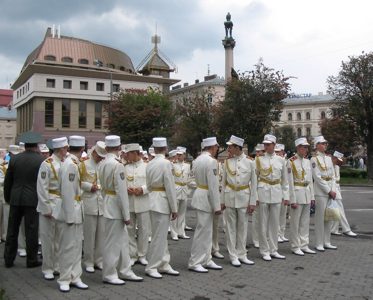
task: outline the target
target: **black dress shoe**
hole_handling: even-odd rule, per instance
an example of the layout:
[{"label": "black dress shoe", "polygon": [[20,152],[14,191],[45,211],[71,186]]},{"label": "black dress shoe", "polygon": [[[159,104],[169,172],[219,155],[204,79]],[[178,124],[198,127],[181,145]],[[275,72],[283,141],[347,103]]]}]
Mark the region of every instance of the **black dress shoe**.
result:
[{"label": "black dress shoe", "polygon": [[14,266],[14,263],[12,262],[8,263],[5,263],[5,267],[8,268],[10,268]]},{"label": "black dress shoe", "polygon": [[29,263],[27,264],[27,268],[33,268],[38,267],[42,265],[42,262],[40,261],[36,261],[38,262]]}]

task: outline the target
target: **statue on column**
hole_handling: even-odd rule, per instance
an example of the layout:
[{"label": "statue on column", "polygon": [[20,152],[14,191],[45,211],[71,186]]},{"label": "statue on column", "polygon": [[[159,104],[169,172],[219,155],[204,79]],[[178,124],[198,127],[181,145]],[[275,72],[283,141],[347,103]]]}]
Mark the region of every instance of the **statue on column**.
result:
[{"label": "statue on column", "polygon": [[228,13],[226,16],[226,21],[224,22],[226,37],[226,39],[231,38],[232,38],[233,21],[232,23],[231,19],[231,16],[229,12]]}]

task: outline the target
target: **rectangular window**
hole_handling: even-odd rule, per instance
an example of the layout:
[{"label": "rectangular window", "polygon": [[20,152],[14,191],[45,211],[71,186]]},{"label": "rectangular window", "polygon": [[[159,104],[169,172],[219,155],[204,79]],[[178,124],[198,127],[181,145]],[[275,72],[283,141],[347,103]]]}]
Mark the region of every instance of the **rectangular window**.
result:
[{"label": "rectangular window", "polygon": [[113,84],[112,87],[112,92],[119,92],[120,88],[120,85],[118,84]]},{"label": "rectangular window", "polygon": [[62,127],[65,128],[70,127],[70,100],[62,100]]},{"label": "rectangular window", "polygon": [[46,100],[45,103],[45,127],[53,127],[54,125],[54,104],[53,100]]},{"label": "rectangular window", "polygon": [[96,91],[104,91],[104,83],[98,82],[96,84]]},{"label": "rectangular window", "polygon": [[309,128],[306,128],[306,133],[307,137],[311,136],[311,128],[307,127]]},{"label": "rectangular window", "polygon": [[46,87],[49,88],[55,88],[55,79],[46,79]]},{"label": "rectangular window", "polygon": [[87,118],[87,102],[84,100],[80,100],[79,103],[79,128],[86,128]]},{"label": "rectangular window", "polygon": [[102,103],[97,101],[95,103],[95,129],[101,129],[102,127]]},{"label": "rectangular window", "polygon": [[80,84],[80,90],[88,90],[88,82],[84,81],[81,81]]},{"label": "rectangular window", "polygon": [[70,80],[63,80],[63,88],[66,89],[71,89],[72,87],[72,81]]}]

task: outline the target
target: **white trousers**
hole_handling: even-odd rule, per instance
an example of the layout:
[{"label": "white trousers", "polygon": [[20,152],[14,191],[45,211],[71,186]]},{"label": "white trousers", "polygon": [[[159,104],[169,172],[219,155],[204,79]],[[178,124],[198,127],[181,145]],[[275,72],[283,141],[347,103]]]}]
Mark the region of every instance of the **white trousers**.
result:
[{"label": "white trousers", "polygon": [[339,200],[334,200],[338,205],[340,210],[340,214],[341,218],[339,222],[331,222],[331,232],[336,233],[339,231],[339,224],[341,224],[343,233],[346,232],[351,231],[351,229],[346,216],[345,213],[343,204],[341,199],[337,199]]},{"label": "white trousers", "polygon": [[178,200],[178,216],[175,220],[171,221],[171,235],[172,237],[183,236],[185,235],[185,219],[187,208],[187,200]]},{"label": "white trousers", "polygon": [[102,256],[104,243],[104,237],[105,233],[104,230],[105,224],[103,216],[95,215],[85,215],[84,220],[83,228],[84,238],[84,263],[85,267],[89,267],[100,266],[102,269],[103,260]]},{"label": "white trousers", "polygon": [[150,215],[152,230],[152,237],[147,256],[148,260],[148,264],[145,269],[146,272],[159,271],[166,271],[171,268],[170,264],[170,254],[168,250],[168,242],[167,240],[168,230],[170,223],[170,214],[162,214],[151,210]]},{"label": "white trousers", "polygon": [[102,272],[103,280],[109,280],[118,279],[120,275],[125,276],[132,272],[129,251],[128,232],[123,220],[116,219],[112,219],[104,218],[105,228],[104,242],[103,263],[103,270]]},{"label": "white trousers", "polygon": [[150,215],[148,210],[147,212],[137,213],[131,212],[130,214],[131,224],[127,226],[129,241],[129,253],[131,258],[136,260],[141,257],[145,257],[148,251],[148,247],[149,243],[148,240],[150,232]]},{"label": "white trousers", "polygon": [[214,213],[212,213],[199,210],[196,210],[197,218],[197,222],[191,248],[191,255],[188,264],[189,268],[193,267],[199,264],[205,265],[211,261],[212,238]]},{"label": "white trousers", "polygon": [[257,244],[259,244],[259,229],[260,225],[259,220],[259,207],[256,207],[256,208],[252,214],[252,231],[251,229],[252,236],[252,240],[254,245]]},{"label": "white trousers", "polygon": [[279,222],[279,228],[278,235],[279,237],[283,237],[285,236],[286,224],[286,218],[287,214],[288,206],[281,203],[280,215]]},{"label": "white trousers", "polygon": [[61,237],[58,230],[57,221],[53,218],[49,218],[39,213],[39,233],[41,242],[41,246],[43,258],[42,263],[42,274],[53,274],[54,271],[59,271],[58,254],[59,256],[59,244],[58,242]]},{"label": "white trousers", "polygon": [[247,208],[235,208],[227,207],[225,211],[226,231],[226,239],[227,247],[231,261],[235,259],[241,258],[245,258],[247,253],[246,249],[247,233],[248,221],[248,217]]},{"label": "white trousers", "polygon": [[291,249],[294,251],[307,247],[309,243],[309,234],[310,212],[310,204],[298,204],[298,206],[296,209],[290,208],[290,241]]},{"label": "white trousers", "polygon": [[269,255],[275,252],[277,252],[278,248],[278,231],[279,223],[280,209],[281,203],[265,203],[259,202],[259,219],[260,224],[259,229],[259,247],[261,255]]},{"label": "white trousers", "polygon": [[9,215],[10,205],[6,203],[3,203],[2,210],[2,230],[1,239],[6,240],[6,239],[8,224]]},{"label": "white trousers", "polygon": [[212,247],[211,251],[212,253],[217,252],[220,250],[219,243],[219,225],[221,218],[223,221],[223,227],[225,227],[224,213],[220,215],[217,215],[213,214],[212,229]]},{"label": "white trousers", "polygon": [[82,252],[83,226],[83,224],[74,224],[68,225],[67,223],[58,221],[56,222],[60,235],[59,246],[60,248],[58,257],[60,270],[60,275],[57,281],[60,285],[65,284],[69,285],[71,283],[79,282],[82,274],[81,260]]},{"label": "white trousers", "polygon": [[331,222],[325,222],[324,219],[325,213],[325,209],[329,198],[328,196],[322,197],[324,196],[315,196],[315,229],[316,247],[323,247],[325,243],[326,244],[330,243],[330,237],[331,232],[330,230]]}]

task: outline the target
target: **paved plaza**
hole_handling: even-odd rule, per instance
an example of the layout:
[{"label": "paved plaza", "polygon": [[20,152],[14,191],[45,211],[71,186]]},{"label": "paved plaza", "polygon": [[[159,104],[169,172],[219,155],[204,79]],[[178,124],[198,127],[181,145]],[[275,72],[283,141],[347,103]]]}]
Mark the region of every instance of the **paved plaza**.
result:
[{"label": "paved plaza", "polygon": [[[221,252],[227,257],[223,260],[214,260],[223,266],[223,271],[211,271],[207,274],[199,274],[188,271],[187,262],[190,254],[191,240],[169,241],[172,266],[182,274],[178,277],[166,276],[159,280],[145,276],[144,267],[136,264],[134,270],[137,275],[144,276],[144,282],[140,283],[127,282],[125,286],[113,286],[102,283],[100,270],[93,274],[83,273],[82,280],[90,286],[86,292],[73,287],[67,295],[59,292],[57,282],[43,280],[40,268],[26,270],[24,258],[17,257],[14,268],[5,269],[3,257],[4,244],[0,244],[0,287],[6,291],[2,299],[80,299],[193,299],[197,300],[210,299],[373,299],[373,187],[344,187],[342,189],[346,213],[353,231],[359,233],[359,238],[351,238],[343,236],[332,236],[332,243],[338,246],[338,250],[329,250],[323,253],[301,257],[292,254],[288,243],[280,244],[279,253],[286,255],[286,260],[263,261],[257,249],[253,248],[250,235],[251,223],[249,224],[248,257],[256,262],[254,266],[243,265],[237,268],[230,265],[224,241],[224,234],[221,227],[220,234]],[[188,225],[195,226],[195,212],[190,208],[187,217]],[[311,246],[313,246],[314,236],[313,218],[311,218]]]}]

